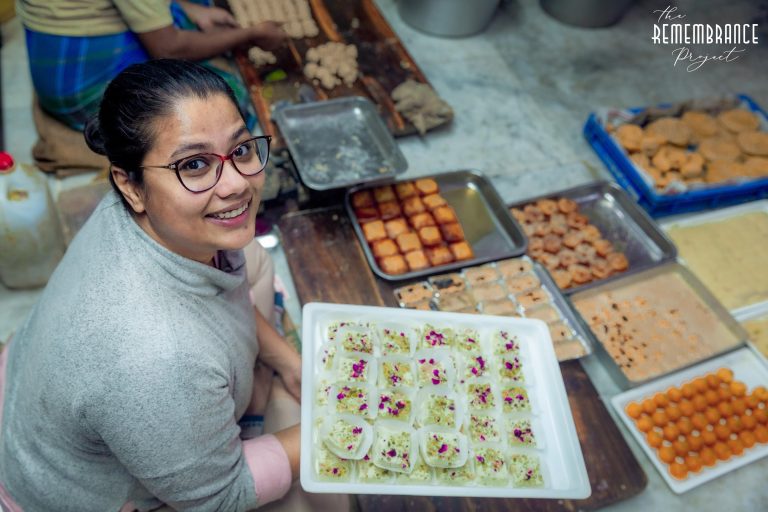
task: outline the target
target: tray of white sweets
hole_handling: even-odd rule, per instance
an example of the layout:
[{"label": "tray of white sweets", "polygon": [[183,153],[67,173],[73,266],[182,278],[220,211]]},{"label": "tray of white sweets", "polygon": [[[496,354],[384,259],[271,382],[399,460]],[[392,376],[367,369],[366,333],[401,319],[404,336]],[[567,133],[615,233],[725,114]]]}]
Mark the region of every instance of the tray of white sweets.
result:
[{"label": "tray of white sweets", "polygon": [[584,499],[592,492],[557,360],[546,324],[541,320],[362,306],[313,303],[303,306],[303,349],[301,455],[301,486],[309,492],[330,493],[529,498]]}]

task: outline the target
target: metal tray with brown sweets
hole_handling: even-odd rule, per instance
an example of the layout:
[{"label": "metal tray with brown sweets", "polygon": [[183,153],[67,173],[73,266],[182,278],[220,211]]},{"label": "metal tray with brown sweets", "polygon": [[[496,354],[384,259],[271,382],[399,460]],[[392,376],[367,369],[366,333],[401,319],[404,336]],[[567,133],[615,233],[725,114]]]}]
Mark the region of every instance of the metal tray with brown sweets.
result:
[{"label": "metal tray with brown sweets", "polygon": [[529,240],[527,254],[547,268],[557,285],[562,289],[585,284],[595,280],[601,280],[613,274],[625,271],[630,265],[624,253],[617,251],[609,240],[604,239],[600,231],[585,215],[581,214],[577,202],[567,198],[553,198],[539,200],[510,210],[513,216],[521,225]]}]

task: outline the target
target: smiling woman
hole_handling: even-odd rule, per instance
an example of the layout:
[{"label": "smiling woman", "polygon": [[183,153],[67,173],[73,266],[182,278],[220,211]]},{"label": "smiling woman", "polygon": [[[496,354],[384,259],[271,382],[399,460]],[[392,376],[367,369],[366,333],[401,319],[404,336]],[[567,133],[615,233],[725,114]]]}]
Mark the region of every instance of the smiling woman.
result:
[{"label": "smiling woman", "polygon": [[[114,191],[108,194],[74,240],[32,312],[0,359],[0,504],[11,510],[152,510],[165,503],[175,509],[245,511],[273,502],[270,510],[347,510],[347,496],[308,497],[292,482],[298,473],[301,358],[264,317],[272,318],[272,268],[267,253],[253,240],[270,140],[249,134],[228,85],[211,71],[184,61],[160,60],[130,66],[108,85],[97,119],[89,122],[85,134],[90,148],[109,157]],[[238,424],[264,412],[264,435],[246,440]],[[256,364],[268,370],[259,378],[253,377]],[[266,411],[253,408],[267,401]]]}]

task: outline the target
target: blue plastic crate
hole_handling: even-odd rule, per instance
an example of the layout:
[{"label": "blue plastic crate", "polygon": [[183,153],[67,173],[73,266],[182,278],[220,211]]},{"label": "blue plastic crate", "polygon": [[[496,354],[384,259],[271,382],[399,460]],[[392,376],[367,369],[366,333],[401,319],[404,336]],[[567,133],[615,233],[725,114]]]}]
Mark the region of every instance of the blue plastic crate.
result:
[{"label": "blue plastic crate", "polygon": [[[676,194],[660,194],[641,176],[627,156],[623,148],[619,146],[603,127],[596,114],[592,113],[586,121],[583,132],[587,140],[604,163],[619,185],[635,198],[640,205],[654,217],[659,217],[722,207],[768,197],[768,177],[735,184],[703,188]],[[747,95],[737,95],[738,99],[752,110],[768,121],[768,114]],[[644,108],[629,109],[633,113],[643,112]]]}]

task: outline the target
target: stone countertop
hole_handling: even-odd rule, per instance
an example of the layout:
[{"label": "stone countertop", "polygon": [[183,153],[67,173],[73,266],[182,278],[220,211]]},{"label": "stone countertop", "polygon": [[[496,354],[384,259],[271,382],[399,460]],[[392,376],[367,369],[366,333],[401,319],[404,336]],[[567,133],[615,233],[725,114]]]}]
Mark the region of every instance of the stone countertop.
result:
[{"label": "stone countertop", "polygon": [[[768,2],[684,1],[674,3],[690,23],[760,23],[760,45],[750,47],[733,62],[708,62],[692,73],[680,65],[674,66],[673,46],[652,45],[651,36],[656,17],[651,11],[667,7],[667,2],[651,1],[637,2],[618,25],[601,29],[584,29],[564,25],[548,15],[532,0],[505,1],[484,33],[465,38],[440,38],[417,31],[400,20],[396,0],[376,0],[379,7],[440,96],[453,107],[456,117],[450,126],[431,131],[425,137],[411,136],[397,140],[410,165],[405,177],[413,177],[471,167],[489,176],[503,198],[510,202],[611,177],[582,135],[582,127],[590,111],[598,107],[640,106],[737,93],[748,94],[766,109],[768,105]],[[608,408],[648,477],[648,488],[640,495],[607,508],[614,510],[761,510],[768,505],[768,488],[765,484],[768,459],[755,462],[679,496],[673,493],[608,404]],[[583,364],[606,403],[620,390],[594,355],[583,360]],[[721,54],[723,47],[695,47],[697,54]]]}]

